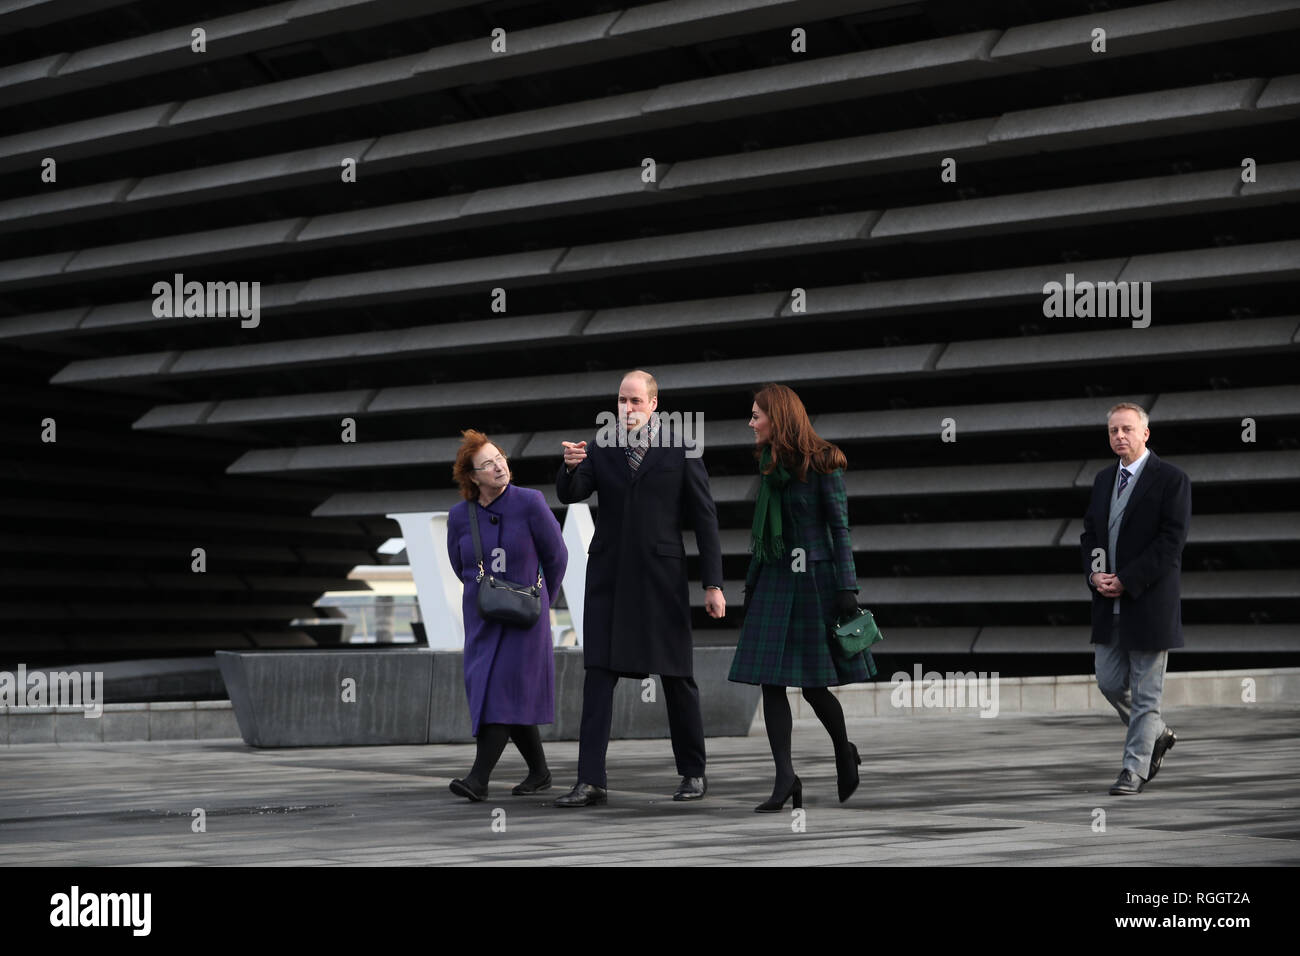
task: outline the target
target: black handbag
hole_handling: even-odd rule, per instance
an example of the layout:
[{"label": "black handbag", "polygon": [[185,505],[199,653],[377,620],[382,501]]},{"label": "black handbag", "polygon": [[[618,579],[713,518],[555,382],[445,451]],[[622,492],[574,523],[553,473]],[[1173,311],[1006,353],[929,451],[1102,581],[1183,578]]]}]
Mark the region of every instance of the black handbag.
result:
[{"label": "black handbag", "polygon": [[542,570],[539,564],[536,582],[531,586],[525,586],[485,572],[477,514],[479,505],[471,500],[469,504],[470,521],[478,573],[476,580],[479,585],[477,602],[480,615],[486,619],[496,620],[520,628],[530,628],[538,621],[541,611]]}]

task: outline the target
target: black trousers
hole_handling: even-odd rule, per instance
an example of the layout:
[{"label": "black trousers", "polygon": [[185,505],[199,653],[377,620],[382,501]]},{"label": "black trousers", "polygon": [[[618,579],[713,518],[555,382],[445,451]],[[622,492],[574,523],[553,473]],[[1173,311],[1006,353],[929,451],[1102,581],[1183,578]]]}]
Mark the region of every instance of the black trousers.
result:
[{"label": "black trousers", "polygon": [[[613,698],[619,677],[619,673],[597,667],[587,667],[585,675],[583,708],[581,721],[578,782],[607,787],[606,757],[612,723]],[[705,771],[705,743],[698,688],[692,677],[677,677],[660,675],[659,679],[663,689],[677,771],[681,776],[703,776]]]}]

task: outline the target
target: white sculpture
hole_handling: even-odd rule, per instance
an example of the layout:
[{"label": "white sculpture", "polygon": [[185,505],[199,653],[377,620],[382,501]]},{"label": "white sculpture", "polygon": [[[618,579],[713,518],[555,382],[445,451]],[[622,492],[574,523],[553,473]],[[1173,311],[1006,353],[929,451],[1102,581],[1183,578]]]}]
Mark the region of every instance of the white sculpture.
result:
[{"label": "white sculpture", "polygon": [[[400,525],[415,586],[428,646],[434,649],[463,649],[465,632],[462,610],[462,584],[451,565],[446,548],[448,511],[388,514]],[[594,523],[587,503],[569,504],[562,530],[569,557],[565,578],[561,585],[571,616],[578,646],[582,645],[582,616],[584,604],[587,550],[594,533]],[[558,642],[565,629],[553,627],[554,640]]]}]

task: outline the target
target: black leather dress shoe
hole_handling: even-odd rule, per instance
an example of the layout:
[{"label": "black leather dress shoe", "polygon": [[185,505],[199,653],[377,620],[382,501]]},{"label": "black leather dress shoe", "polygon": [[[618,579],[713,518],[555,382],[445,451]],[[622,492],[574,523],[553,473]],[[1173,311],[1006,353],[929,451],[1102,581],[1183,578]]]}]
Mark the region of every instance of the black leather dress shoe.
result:
[{"label": "black leather dress shoe", "polygon": [[1145,784],[1144,779],[1127,769],[1123,769],[1116,781],[1109,790],[1109,795],[1133,795],[1140,792]]},{"label": "black leather dress shoe", "polygon": [[698,800],[704,797],[707,792],[707,780],[705,776],[694,777],[684,776],[679,786],[673,795],[673,800],[678,801]]},{"label": "black leather dress shoe", "polygon": [[1167,726],[1154,745],[1147,781],[1152,780],[1160,769],[1163,758],[1167,750],[1172,749],[1177,740],[1176,736]]},{"label": "black leather dress shoe", "polygon": [[473,780],[467,779],[454,779],[449,783],[449,788],[452,793],[466,798],[472,802],[483,802],[489,794],[486,786],[480,788]]},{"label": "black leather dress shoe", "polygon": [[607,789],[586,783],[578,782],[569,793],[555,800],[554,805],[558,807],[581,807],[606,804],[608,799]]},{"label": "black leather dress shoe", "polygon": [[548,770],[543,776],[534,777],[530,774],[526,779],[512,789],[512,795],[528,795],[551,789],[552,783],[552,775]]}]

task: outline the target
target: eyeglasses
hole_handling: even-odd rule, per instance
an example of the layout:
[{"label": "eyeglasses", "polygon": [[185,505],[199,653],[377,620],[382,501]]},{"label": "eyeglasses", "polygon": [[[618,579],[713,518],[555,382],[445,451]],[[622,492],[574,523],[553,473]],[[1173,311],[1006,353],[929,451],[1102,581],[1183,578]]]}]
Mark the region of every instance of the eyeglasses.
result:
[{"label": "eyeglasses", "polygon": [[506,468],[506,456],[502,454],[486,461],[483,465],[474,467],[470,470],[477,471],[481,471],[486,470],[490,467],[499,464],[502,468]]}]

